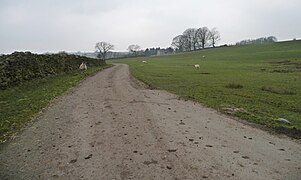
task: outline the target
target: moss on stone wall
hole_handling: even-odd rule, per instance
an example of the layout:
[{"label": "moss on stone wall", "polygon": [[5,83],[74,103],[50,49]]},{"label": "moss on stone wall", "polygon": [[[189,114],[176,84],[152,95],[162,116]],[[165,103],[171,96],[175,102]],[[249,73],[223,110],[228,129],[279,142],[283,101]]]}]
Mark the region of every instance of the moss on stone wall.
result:
[{"label": "moss on stone wall", "polygon": [[6,89],[6,88],[18,85],[23,82],[37,78],[42,78],[50,75],[54,75],[58,74],[71,72],[79,70],[79,66],[82,62],[86,62],[88,67],[95,66],[100,66],[105,65],[104,61],[98,59],[94,59],[81,56],[74,55],[70,55],[65,53],[53,54],[45,54],[41,55],[35,54],[28,52],[15,52],[9,55],[0,55],[0,89]]}]

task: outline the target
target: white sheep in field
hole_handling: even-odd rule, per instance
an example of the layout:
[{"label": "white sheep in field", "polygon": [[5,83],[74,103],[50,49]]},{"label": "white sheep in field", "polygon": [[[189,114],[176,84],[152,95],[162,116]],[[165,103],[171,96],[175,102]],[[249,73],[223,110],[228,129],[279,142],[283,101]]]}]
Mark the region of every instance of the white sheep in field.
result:
[{"label": "white sheep in field", "polygon": [[196,69],[200,68],[200,65],[199,64],[195,64],[194,66]]},{"label": "white sheep in field", "polygon": [[204,56],[203,54],[203,58],[206,58],[205,54]]},{"label": "white sheep in field", "polygon": [[146,64],[147,62],[148,61],[143,61],[141,62]]},{"label": "white sheep in field", "polygon": [[86,62],[82,62],[80,66],[79,67],[80,70],[87,70],[87,67]]}]

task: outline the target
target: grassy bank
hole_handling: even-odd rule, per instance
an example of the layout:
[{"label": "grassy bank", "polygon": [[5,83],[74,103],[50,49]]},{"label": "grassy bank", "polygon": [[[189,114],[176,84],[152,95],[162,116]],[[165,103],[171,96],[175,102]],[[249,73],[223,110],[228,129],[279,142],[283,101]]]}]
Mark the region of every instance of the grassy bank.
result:
[{"label": "grassy bank", "polygon": [[109,66],[108,65],[101,67],[90,67],[87,71],[83,72],[75,72],[66,74],[62,74],[41,79],[37,79],[27,82],[23,83],[22,85],[4,90],[0,90],[0,138],[1,142],[5,141],[12,135],[17,132],[29,122],[33,116],[37,113],[43,108],[47,106],[54,98],[61,95],[69,89],[79,83],[82,79],[99,71]]},{"label": "grassy bank", "polygon": [[[295,137],[301,137],[301,41],[291,41],[271,44],[239,46],[202,50],[195,52],[185,53],[167,56],[126,59],[112,62],[117,62],[129,64],[131,73],[138,79],[151,86],[166,90],[177,94],[183,97],[190,98],[207,106],[254,123],[260,124]],[[292,124],[284,124],[274,121],[279,118],[284,118],[289,120]],[[193,66],[195,64],[200,64],[201,68],[196,70]],[[147,61],[148,63],[144,64],[140,61]]]}]

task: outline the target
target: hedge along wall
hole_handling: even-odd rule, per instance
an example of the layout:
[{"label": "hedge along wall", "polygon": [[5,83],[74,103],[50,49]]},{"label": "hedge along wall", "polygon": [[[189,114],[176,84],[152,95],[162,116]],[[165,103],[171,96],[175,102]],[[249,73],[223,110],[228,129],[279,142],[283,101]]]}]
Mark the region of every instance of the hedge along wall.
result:
[{"label": "hedge along wall", "polygon": [[25,81],[48,76],[62,73],[66,73],[78,70],[81,63],[86,62],[88,67],[95,66],[102,66],[106,64],[103,60],[95,59],[74,55],[69,55],[65,53],[55,54],[47,54],[43,55],[33,54],[29,52],[15,52],[10,55],[0,55],[0,89],[5,89],[9,87],[15,86]]}]

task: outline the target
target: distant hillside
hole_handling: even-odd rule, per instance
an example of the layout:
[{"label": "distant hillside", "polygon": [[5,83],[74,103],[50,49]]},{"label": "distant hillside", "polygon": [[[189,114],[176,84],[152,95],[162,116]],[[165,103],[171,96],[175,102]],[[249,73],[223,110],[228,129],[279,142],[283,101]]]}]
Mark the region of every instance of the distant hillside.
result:
[{"label": "distant hillside", "polygon": [[[108,52],[106,56],[106,59],[110,59],[121,58],[127,57],[129,54],[129,52]],[[68,53],[71,54],[77,55],[90,58],[98,59],[97,57],[97,53],[93,52],[77,52],[73,53]]]},{"label": "distant hillside", "polygon": [[97,59],[97,54],[94,52],[77,52],[73,53],[69,53],[69,54],[73,54],[76,55],[90,58],[94,58]]}]

